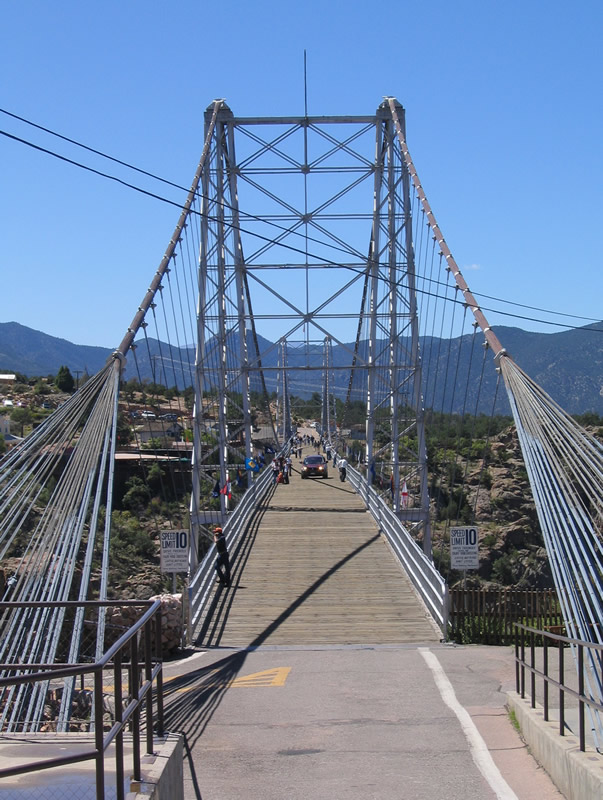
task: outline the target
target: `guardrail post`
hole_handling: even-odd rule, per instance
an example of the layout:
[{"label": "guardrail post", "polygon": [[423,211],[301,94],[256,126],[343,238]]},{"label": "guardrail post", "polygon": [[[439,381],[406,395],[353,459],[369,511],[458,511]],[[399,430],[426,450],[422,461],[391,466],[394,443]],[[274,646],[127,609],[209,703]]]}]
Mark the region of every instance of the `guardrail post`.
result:
[{"label": "guardrail post", "polygon": [[517,694],[520,694],[520,675],[519,652],[519,629],[515,624],[514,628],[515,650],[515,664],[516,686],[516,690]]},{"label": "guardrail post", "polygon": [[130,696],[136,703],[136,707],[132,715],[132,733],[133,755],[133,779],[140,782],[141,776],[140,739],[140,712],[138,703],[139,695],[139,682],[137,642],[137,637],[133,637],[130,641],[130,681],[129,692]]},{"label": "guardrail post", "polygon": [[451,600],[447,582],[444,586],[443,591],[442,606],[443,604],[443,635],[444,641],[448,641],[449,638],[448,633],[448,626],[450,614],[450,606]]},{"label": "guardrail post", "polygon": [[[164,734],[164,720],[163,697],[163,674],[161,668],[157,674],[156,678],[157,688],[156,696],[157,714],[157,735],[161,738]],[[158,609],[155,619],[156,629],[155,628],[156,659],[159,664],[162,660],[162,616],[161,609]]]},{"label": "guardrail post", "polygon": [[186,643],[188,647],[192,645],[193,630],[192,632],[192,620],[193,598],[193,589],[190,582],[192,575],[189,575],[189,586],[187,587],[188,601],[188,612],[186,620]]},{"label": "guardrail post", "polygon": [[521,681],[521,695],[522,699],[525,699],[525,632],[522,627],[521,632],[521,667],[520,671]]},{"label": "guardrail post", "polygon": [[536,689],[535,658],[535,637],[533,631],[530,634],[530,653],[531,659],[530,663],[531,669],[530,687],[531,695],[531,707],[536,708]]},{"label": "guardrail post", "polygon": [[94,725],[96,757],[96,796],[97,800],[104,800],[105,795],[104,792],[105,785],[104,776],[104,759],[103,736],[103,688],[102,669],[96,667],[94,674],[94,708],[95,720]]},{"label": "guardrail post", "polygon": [[564,684],[564,650],[563,641],[558,641],[559,649],[559,688],[559,732],[561,736],[564,736],[565,723],[564,716],[564,692],[563,688]]},{"label": "guardrail post", "polygon": [[548,671],[548,638],[545,634],[543,637],[543,668],[544,676],[543,696],[544,718],[545,722],[549,720],[549,711],[548,707],[549,703],[549,694]]},{"label": "guardrail post", "polygon": [[122,674],[122,651],[120,650],[115,654],[113,671],[114,685],[115,721],[120,725],[120,729],[116,737],[115,747],[116,753],[116,790],[117,800],[124,800],[124,764],[123,729],[121,725],[123,718]]},{"label": "guardrail post", "polygon": [[579,727],[580,749],[583,753],[585,750],[585,722],[584,699],[584,649],[582,644],[578,644],[578,673],[579,708]]},{"label": "guardrail post", "polygon": [[[144,626],[145,660],[145,681],[148,685],[152,683],[152,652],[151,629],[153,621],[151,618]],[[147,719],[146,732],[146,753],[150,755],[154,753],[153,732],[153,702],[152,691],[148,688],[146,694],[146,715]]]}]

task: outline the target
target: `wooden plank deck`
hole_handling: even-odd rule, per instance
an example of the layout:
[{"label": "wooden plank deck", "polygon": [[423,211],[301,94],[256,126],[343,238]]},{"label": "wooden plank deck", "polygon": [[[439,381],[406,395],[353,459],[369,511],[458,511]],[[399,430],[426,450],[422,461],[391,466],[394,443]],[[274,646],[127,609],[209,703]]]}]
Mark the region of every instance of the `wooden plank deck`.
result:
[{"label": "wooden plank deck", "polygon": [[345,644],[391,644],[439,641],[439,634],[374,522],[349,484],[340,482],[334,469],[328,479],[311,478],[302,480],[295,461],[290,485],[280,485],[271,492],[236,551],[232,553],[233,581],[229,590],[216,586],[213,612],[199,632],[197,644],[207,646],[314,645]]}]

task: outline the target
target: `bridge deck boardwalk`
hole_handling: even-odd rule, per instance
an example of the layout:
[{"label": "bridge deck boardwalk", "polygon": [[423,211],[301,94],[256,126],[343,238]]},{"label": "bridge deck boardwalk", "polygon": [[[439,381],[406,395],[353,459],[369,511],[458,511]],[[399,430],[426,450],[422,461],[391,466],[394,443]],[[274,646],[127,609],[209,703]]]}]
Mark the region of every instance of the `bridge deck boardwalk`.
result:
[{"label": "bridge deck boardwalk", "polygon": [[301,479],[296,462],[289,485],[279,485],[272,491],[237,550],[230,555],[234,565],[231,589],[216,588],[213,611],[200,631],[197,644],[208,646],[246,647],[263,645],[386,644],[439,641],[440,634],[360,499],[348,483],[341,483],[332,470],[328,480],[316,478]]}]

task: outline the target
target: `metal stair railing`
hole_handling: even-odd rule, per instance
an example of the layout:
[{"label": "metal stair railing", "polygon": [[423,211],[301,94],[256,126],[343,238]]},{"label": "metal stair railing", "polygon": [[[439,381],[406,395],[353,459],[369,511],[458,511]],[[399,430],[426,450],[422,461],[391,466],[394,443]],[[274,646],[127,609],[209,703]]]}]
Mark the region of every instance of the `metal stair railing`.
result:
[{"label": "metal stair railing", "polygon": [[347,465],[347,479],[363,501],[382,532],[384,533],[393,551],[405,570],[413,586],[442,631],[444,638],[447,634],[448,614],[449,603],[447,583],[401,522],[360,473],[353,466]]}]

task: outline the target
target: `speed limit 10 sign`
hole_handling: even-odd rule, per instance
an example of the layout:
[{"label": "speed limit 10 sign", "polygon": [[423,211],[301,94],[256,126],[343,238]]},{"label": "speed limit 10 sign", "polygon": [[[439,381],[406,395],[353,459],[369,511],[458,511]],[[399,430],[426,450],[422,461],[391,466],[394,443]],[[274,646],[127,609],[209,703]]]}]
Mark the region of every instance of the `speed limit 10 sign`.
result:
[{"label": "speed limit 10 sign", "polygon": [[463,570],[472,569],[478,569],[479,565],[478,540],[478,527],[454,527],[450,529],[450,546],[451,568]]},{"label": "speed limit 10 sign", "polygon": [[161,557],[161,570],[163,573],[168,572],[187,572],[189,566],[188,543],[188,531],[183,530],[160,531]]}]

